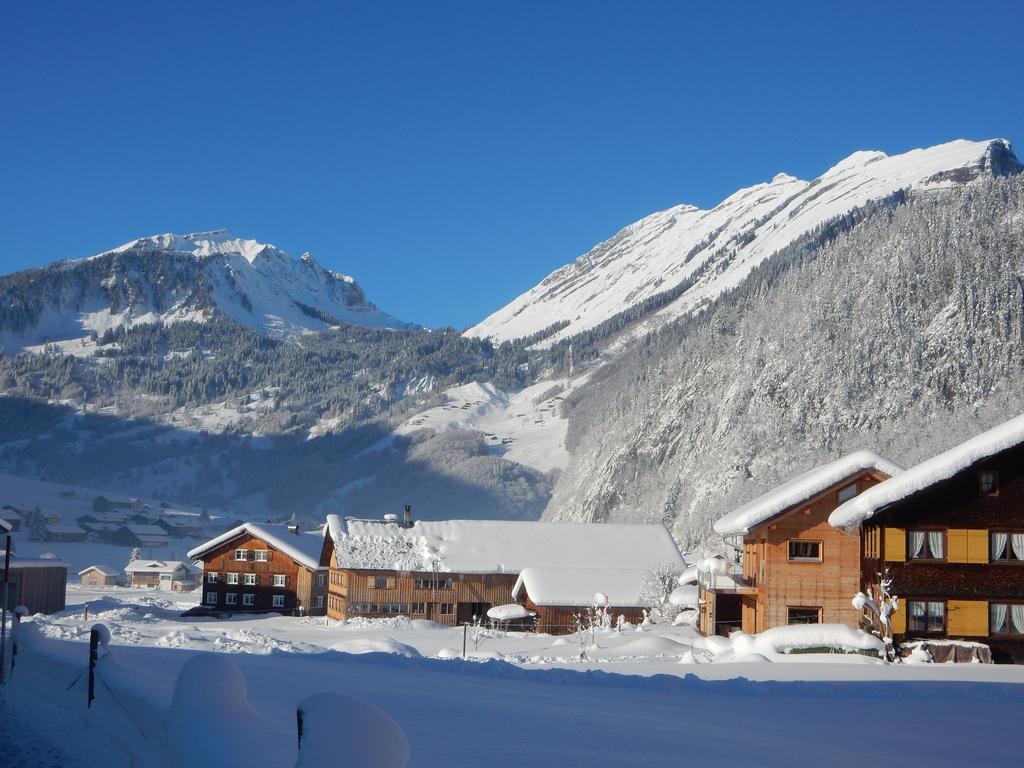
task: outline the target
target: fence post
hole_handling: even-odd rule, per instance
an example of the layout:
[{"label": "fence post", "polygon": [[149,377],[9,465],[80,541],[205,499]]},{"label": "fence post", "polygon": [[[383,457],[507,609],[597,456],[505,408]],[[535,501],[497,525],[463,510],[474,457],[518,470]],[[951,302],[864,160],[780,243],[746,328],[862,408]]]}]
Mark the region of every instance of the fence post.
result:
[{"label": "fence post", "polygon": [[87,707],[91,709],[91,704],[94,698],[95,669],[98,658],[98,649],[100,645],[105,645],[109,643],[110,637],[109,630],[103,625],[98,623],[93,626],[90,631],[88,678],[88,692]]},{"label": "fence post", "polygon": [[18,648],[18,636],[21,619],[29,614],[28,609],[23,605],[18,605],[12,613],[13,617],[11,637],[11,659],[9,673],[9,679],[13,679],[13,672],[15,667]]},{"label": "fence post", "polygon": [[3,599],[2,612],[0,612],[0,685],[7,683],[5,674],[6,662],[5,652],[6,648],[6,625],[9,595],[9,583],[10,561],[12,542],[12,538],[9,532],[6,536],[3,584]]}]

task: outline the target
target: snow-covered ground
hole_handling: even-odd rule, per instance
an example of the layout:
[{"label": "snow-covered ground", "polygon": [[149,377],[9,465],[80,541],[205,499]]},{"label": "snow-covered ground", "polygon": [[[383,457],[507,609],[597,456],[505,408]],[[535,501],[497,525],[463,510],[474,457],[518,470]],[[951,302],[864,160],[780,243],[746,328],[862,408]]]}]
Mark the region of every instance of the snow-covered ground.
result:
[{"label": "snow-covered ground", "polygon": [[[203,743],[207,760],[189,765],[293,765],[296,758],[295,708],[311,695],[328,692],[352,695],[374,704],[395,720],[408,737],[412,766],[470,766],[501,758],[524,765],[653,766],[708,764],[722,765],[862,766],[868,753],[905,765],[955,766],[1005,763],[1006,738],[1019,717],[1024,669],[986,665],[884,665],[861,656],[793,655],[787,663],[753,662],[702,663],[708,648],[690,627],[598,631],[581,644],[579,638],[490,633],[481,638],[476,651],[470,635],[468,661],[461,660],[463,630],[401,619],[343,622],[270,616],[221,620],[178,616],[188,605],[123,590],[71,588],[65,615],[33,618],[25,624],[13,683],[19,695],[29,692],[63,708],[91,730],[69,729],[74,739],[94,738],[101,749],[126,751],[138,765],[172,764],[185,745]],[[99,660],[96,702],[86,710],[84,681],[73,682],[85,666],[88,627],[97,620],[110,628],[113,642]],[[219,671],[204,693],[194,679],[174,693],[179,671],[196,657],[222,661],[202,665]],[[230,702],[219,687],[235,674]],[[91,603],[89,622],[80,615],[86,601]],[[753,647],[774,655],[764,642]]]},{"label": "snow-covered ground", "polygon": [[[421,429],[431,429],[437,432],[471,430],[482,432],[495,453],[507,459],[545,472],[566,466],[569,456],[565,443],[568,421],[561,413],[560,404],[572,389],[584,382],[583,377],[570,382],[564,379],[546,380],[515,393],[509,393],[499,389],[492,384],[475,382],[446,390],[444,394],[445,402],[441,405],[416,414],[398,427],[394,434],[408,434]],[[385,450],[391,443],[390,436],[370,450]]]}]

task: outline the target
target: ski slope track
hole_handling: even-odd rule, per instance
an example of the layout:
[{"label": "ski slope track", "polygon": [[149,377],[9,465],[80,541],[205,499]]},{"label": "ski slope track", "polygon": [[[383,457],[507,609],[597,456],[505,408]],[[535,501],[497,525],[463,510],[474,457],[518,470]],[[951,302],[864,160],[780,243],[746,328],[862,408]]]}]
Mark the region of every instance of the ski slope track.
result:
[{"label": "ski slope track", "polygon": [[538,343],[544,347],[592,328],[619,313],[667,291],[682,288],[679,296],[643,320],[630,335],[650,331],[678,317],[696,312],[742,282],[752,270],[781,249],[822,226],[869,203],[885,199],[904,190],[932,190],[969,182],[982,175],[1006,175],[1022,168],[1007,141],[955,141],[890,157],[879,151],[857,151],[811,182],[780,173],[770,181],[740,190],[709,211],[685,204],[648,216],[631,224],[572,263],[557,269],[536,286],[465,332],[469,335],[489,338],[496,342],[527,337],[561,322],[567,325]]}]

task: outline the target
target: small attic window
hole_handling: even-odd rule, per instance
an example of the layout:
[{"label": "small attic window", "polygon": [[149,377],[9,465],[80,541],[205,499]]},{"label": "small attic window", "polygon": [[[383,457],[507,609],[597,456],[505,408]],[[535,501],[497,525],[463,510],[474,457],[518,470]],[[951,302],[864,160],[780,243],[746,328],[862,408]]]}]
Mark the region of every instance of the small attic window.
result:
[{"label": "small attic window", "polygon": [[838,503],[841,504],[857,495],[858,491],[856,482],[849,485],[839,490],[837,497]]},{"label": "small attic window", "polygon": [[998,493],[998,472],[990,470],[988,471],[982,471],[978,473],[978,478],[979,492],[983,495],[993,495]]}]

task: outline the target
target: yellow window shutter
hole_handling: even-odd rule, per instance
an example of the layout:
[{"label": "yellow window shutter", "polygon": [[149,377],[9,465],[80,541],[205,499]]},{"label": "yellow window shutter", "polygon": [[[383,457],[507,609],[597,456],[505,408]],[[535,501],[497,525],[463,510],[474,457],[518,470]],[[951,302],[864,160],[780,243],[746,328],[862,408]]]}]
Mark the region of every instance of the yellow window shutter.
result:
[{"label": "yellow window shutter", "polygon": [[966,563],[970,562],[968,555],[968,531],[965,529],[949,529],[947,533],[947,543],[948,547],[947,558],[948,562],[955,563]]},{"label": "yellow window shutter", "polygon": [[894,634],[904,634],[906,631],[906,605],[905,601],[901,600],[899,610],[889,616],[891,626]]},{"label": "yellow window shutter", "polygon": [[989,563],[989,536],[987,530],[971,529],[967,531],[968,543],[968,563]]},{"label": "yellow window shutter", "polygon": [[947,604],[947,620],[948,634],[952,636],[981,637],[988,636],[987,601],[957,600],[949,600]]},{"label": "yellow window shutter", "polygon": [[904,529],[886,527],[884,530],[885,556],[885,560],[892,562],[901,562],[906,560],[906,538]]}]

